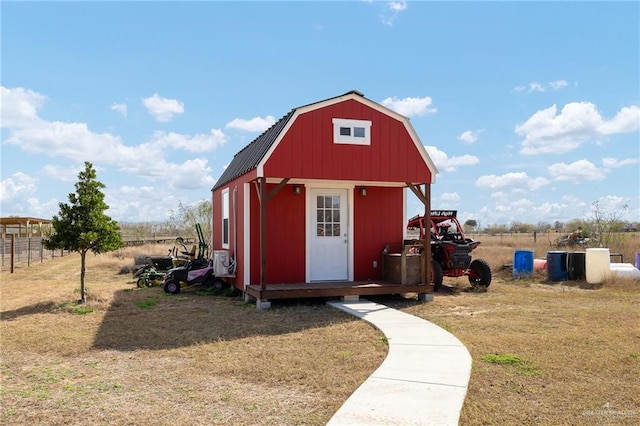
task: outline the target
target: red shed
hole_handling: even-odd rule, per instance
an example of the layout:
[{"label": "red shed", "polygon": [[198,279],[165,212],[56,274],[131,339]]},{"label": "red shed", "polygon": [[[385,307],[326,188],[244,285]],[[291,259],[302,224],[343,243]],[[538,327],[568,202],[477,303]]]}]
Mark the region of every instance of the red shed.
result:
[{"label": "red shed", "polygon": [[[433,288],[424,277],[430,276],[429,265],[423,261],[420,284],[410,284],[383,280],[383,249],[390,244],[403,244],[405,236],[407,187],[425,204],[425,213],[430,211],[430,187],[438,171],[412,126],[409,119],[365,97],[356,90],[342,95],[293,109],[237,154],[212,189],[214,259],[226,266],[225,254],[236,263],[229,274],[217,268],[216,273],[249,296],[257,298],[258,306],[268,306],[269,299],[323,296],[353,296],[377,294],[418,293],[423,301],[432,298]],[[425,256],[430,259],[430,244],[425,244]]]}]

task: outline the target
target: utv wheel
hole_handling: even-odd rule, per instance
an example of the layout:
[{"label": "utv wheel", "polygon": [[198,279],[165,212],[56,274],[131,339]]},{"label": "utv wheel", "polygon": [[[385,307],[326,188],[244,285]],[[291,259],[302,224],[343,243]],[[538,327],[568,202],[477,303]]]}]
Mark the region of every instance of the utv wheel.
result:
[{"label": "utv wheel", "polygon": [[433,259],[431,262],[431,274],[432,282],[434,286],[434,291],[438,291],[442,287],[443,279],[443,270],[440,264]]},{"label": "utv wheel", "polygon": [[164,291],[168,293],[174,294],[178,294],[180,291],[180,284],[177,280],[173,279],[170,279],[165,282],[164,287]]},{"label": "utv wheel", "polygon": [[226,282],[223,280],[219,278],[215,278],[213,282],[213,288],[216,290],[221,290],[228,286]]},{"label": "utv wheel", "polygon": [[470,263],[469,268],[470,273],[468,277],[470,284],[475,288],[482,287],[486,288],[490,285],[492,278],[492,273],[490,268],[487,262],[481,259],[475,259]]},{"label": "utv wheel", "polygon": [[139,288],[143,288],[147,286],[147,283],[145,279],[143,278],[139,278],[137,281],[137,287]]}]

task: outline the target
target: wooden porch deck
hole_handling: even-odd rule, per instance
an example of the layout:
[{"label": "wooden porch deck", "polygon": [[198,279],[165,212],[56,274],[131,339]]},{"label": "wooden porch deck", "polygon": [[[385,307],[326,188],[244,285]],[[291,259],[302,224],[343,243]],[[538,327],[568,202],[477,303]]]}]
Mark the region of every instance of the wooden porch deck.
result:
[{"label": "wooden porch deck", "polygon": [[326,297],[361,296],[403,294],[408,293],[429,294],[433,294],[433,284],[405,284],[393,283],[382,281],[366,281],[350,282],[341,281],[337,282],[321,282],[286,284],[271,284],[267,285],[265,290],[261,290],[261,285],[248,285],[245,290],[247,294],[259,300],[286,299],[303,298]]}]

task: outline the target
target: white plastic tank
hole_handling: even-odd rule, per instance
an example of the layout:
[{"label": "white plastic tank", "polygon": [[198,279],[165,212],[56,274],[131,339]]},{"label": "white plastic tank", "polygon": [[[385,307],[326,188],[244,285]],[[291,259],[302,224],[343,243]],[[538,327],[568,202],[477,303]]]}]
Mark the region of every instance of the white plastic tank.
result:
[{"label": "white plastic tank", "polygon": [[633,264],[627,263],[610,263],[610,272],[617,277],[622,278],[629,278],[640,279],[640,271]]},{"label": "white plastic tank", "polygon": [[586,251],[585,259],[586,279],[588,284],[600,284],[604,282],[610,274],[610,252],[608,248],[587,248]]}]

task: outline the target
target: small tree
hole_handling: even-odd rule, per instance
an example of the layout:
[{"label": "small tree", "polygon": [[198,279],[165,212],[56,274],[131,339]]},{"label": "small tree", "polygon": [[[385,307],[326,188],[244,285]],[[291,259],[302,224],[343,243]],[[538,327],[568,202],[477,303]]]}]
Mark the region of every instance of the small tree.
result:
[{"label": "small tree", "polygon": [[472,232],[476,230],[478,226],[478,224],[476,220],[474,219],[469,219],[464,222],[464,227],[466,231],[467,229]]},{"label": "small tree", "polygon": [[629,205],[618,200],[613,200],[609,206],[603,206],[602,201],[608,201],[602,197],[592,202],[592,221],[600,246],[607,247],[614,242],[614,233],[620,231],[623,227],[623,223],[622,219],[625,215]]},{"label": "small tree", "polygon": [[212,215],[212,204],[210,200],[204,200],[204,199],[194,204],[186,205],[179,201],[177,213],[171,210],[169,220],[176,228],[185,230],[188,235],[195,235],[195,230],[196,224],[200,224],[201,226],[205,242],[210,243],[212,231],[211,227]]},{"label": "small tree", "polygon": [[81,269],[80,280],[81,304],[86,302],[85,280],[86,264],[86,255],[89,250],[96,254],[112,251],[120,248],[123,244],[117,223],[104,213],[108,206],[104,201],[104,194],[100,191],[106,185],[96,180],[96,172],[90,162],[85,162],[85,170],[79,173],[78,181],[75,185],[76,193],[70,193],[68,196],[70,204],[59,203],[60,211],[52,220],[54,232],[48,239],[44,240],[45,247],[50,250],[61,249],[80,252],[81,258]]}]

